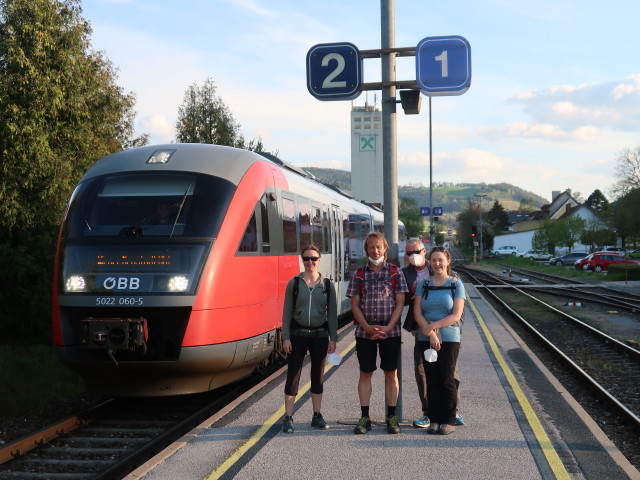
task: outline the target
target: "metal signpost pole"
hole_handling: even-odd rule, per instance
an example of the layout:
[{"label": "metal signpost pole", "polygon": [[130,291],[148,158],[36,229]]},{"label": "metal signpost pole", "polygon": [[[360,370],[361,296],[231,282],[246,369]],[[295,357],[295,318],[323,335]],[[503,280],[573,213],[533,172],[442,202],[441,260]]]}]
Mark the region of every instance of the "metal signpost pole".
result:
[{"label": "metal signpost pole", "polygon": [[[396,65],[395,52],[391,51],[395,46],[394,0],[381,0],[381,51],[382,107],[383,147],[383,157],[384,217],[384,224],[385,236],[389,244],[389,259],[391,263],[399,264],[398,245],[398,227],[397,163],[396,152],[397,133],[396,122],[396,104],[395,69]],[[401,353],[398,352],[398,397],[396,405],[396,416],[402,421],[402,370]]]},{"label": "metal signpost pole", "polygon": [[433,192],[432,169],[432,100],[430,95],[429,98],[429,165],[429,205],[430,209],[429,222],[429,229],[430,249],[435,245],[434,229],[433,212]]},{"label": "metal signpost pole", "polygon": [[396,146],[397,138],[396,115],[396,89],[395,85],[396,77],[396,63],[395,52],[391,51],[395,46],[394,0],[381,0],[381,59],[382,99],[383,154],[384,222],[385,236],[389,244],[389,261],[398,265],[398,222],[397,167]]}]

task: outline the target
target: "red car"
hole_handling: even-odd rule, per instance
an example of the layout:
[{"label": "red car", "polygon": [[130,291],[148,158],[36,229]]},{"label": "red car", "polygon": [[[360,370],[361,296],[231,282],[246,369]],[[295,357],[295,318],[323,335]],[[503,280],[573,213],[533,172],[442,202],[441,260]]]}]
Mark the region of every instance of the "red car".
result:
[{"label": "red car", "polygon": [[[629,264],[634,265],[637,263],[630,260],[626,260],[623,256],[609,252],[597,252],[584,259],[587,261],[582,268],[586,270],[593,270],[597,272],[607,271],[609,266],[613,264]],[[577,263],[575,268],[578,268]]]},{"label": "red car", "polygon": [[587,270],[587,263],[594,257],[593,253],[581,258],[577,259],[574,263],[575,268],[581,270]]}]

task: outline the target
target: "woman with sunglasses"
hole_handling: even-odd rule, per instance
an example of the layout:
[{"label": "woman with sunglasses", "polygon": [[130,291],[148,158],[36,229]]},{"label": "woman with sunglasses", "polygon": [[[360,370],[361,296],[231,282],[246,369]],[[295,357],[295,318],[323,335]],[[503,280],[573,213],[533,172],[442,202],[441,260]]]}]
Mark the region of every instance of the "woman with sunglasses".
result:
[{"label": "woman with sunglasses", "polygon": [[330,428],[321,413],[321,406],[323,390],[323,373],[327,354],[335,353],[337,338],[337,311],[335,285],[328,279],[324,279],[318,270],[321,254],[319,248],[312,244],[303,248],[301,255],[304,267],[304,271],[292,278],[286,287],[282,323],[283,350],[288,354],[288,369],[285,387],[285,413],[282,430],[286,433],[293,433],[293,408],[298,389],[303,361],[308,351],[311,359],[311,392],[313,411],[311,426],[320,429]]}]

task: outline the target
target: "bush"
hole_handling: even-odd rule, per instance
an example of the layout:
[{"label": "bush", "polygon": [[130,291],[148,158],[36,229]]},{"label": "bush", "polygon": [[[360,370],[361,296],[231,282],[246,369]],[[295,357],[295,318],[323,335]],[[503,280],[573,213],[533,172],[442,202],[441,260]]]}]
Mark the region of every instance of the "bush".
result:
[{"label": "bush", "polygon": [[615,265],[610,265],[607,270],[607,279],[615,281],[626,280],[640,280],[640,264],[633,265],[629,264],[619,264]]}]

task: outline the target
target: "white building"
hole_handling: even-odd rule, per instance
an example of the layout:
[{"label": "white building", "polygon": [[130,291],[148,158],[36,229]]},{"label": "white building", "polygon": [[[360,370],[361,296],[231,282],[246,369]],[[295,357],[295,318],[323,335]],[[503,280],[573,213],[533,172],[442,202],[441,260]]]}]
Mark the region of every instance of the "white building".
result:
[{"label": "white building", "polygon": [[351,183],[352,195],[358,200],[381,206],[384,198],[383,183],[382,113],[376,106],[366,103],[363,107],[352,106],[351,119]]}]

